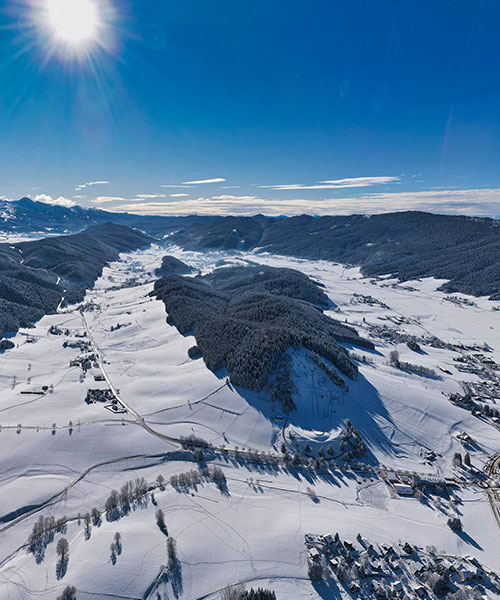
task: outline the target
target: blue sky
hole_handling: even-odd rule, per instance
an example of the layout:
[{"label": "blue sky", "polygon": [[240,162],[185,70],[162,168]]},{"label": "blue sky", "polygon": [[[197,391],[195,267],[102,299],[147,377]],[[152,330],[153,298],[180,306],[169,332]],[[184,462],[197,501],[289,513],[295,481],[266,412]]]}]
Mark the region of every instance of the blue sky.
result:
[{"label": "blue sky", "polygon": [[13,200],[24,195],[48,201],[154,214],[218,213],[269,214],[372,212],[413,208],[468,214],[500,215],[500,37],[498,33],[500,6],[496,1],[313,0],[101,0],[100,43],[88,47],[86,56],[58,50],[48,59],[47,35],[36,19],[46,0],[3,0],[0,4],[0,195]]}]

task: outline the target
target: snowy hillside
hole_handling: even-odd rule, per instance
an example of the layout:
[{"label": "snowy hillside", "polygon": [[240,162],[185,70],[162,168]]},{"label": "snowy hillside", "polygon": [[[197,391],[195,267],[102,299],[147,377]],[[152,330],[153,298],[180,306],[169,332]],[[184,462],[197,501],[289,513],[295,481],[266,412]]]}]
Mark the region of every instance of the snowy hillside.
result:
[{"label": "snowy hillside", "polygon": [[[499,598],[497,577],[488,570],[500,572],[497,455],[500,451],[500,422],[496,414],[500,393],[500,329],[495,301],[436,291],[443,281],[430,279],[400,283],[386,277],[367,279],[358,270],[323,261],[300,260],[267,254],[168,250],[173,256],[206,275],[222,264],[256,264],[298,270],[321,284],[331,303],[325,313],[374,343],[374,350],[345,346],[360,373],[343,387],[332,381],[331,364],[315,359],[305,347],[287,349],[296,410],[285,412],[280,403],[272,400],[269,386],[255,392],[233,385],[225,370],[211,372],[200,357],[187,354],[195,339],[166,322],[165,305],[151,294],[166,249],[157,246],[123,255],[109,266],[80,304],[64,308],[10,338],[15,347],[0,354],[0,498],[0,600],[53,599],[74,585],[77,599],[216,599],[228,583],[273,589],[278,599],[375,597],[371,582],[375,579],[400,598],[428,597],[438,599],[438,584],[428,574],[415,574],[417,564],[443,570],[447,594]],[[336,546],[321,537],[336,534],[351,543]],[[368,558],[368,543],[355,541],[359,534],[372,545],[379,558]],[[367,576],[368,561],[380,563],[376,576]],[[405,556],[405,542],[413,551]]]}]

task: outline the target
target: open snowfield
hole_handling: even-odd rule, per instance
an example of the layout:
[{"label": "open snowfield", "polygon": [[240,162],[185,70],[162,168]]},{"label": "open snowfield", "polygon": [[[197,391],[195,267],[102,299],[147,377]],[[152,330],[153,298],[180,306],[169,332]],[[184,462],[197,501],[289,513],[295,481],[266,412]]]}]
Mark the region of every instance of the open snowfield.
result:
[{"label": "open snowfield", "polygon": [[[238,259],[298,269],[322,284],[333,303],[331,316],[356,327],[364,337],[374,336],[375,328],[385,325],[416,337],[435,337],[456,348],[424,346],[420,352],[375,336],[376,351],[352,350],[371,359],[359,365],[359,378],[332,398],[324,372],[309,369],[300,351],[294,354],[294,371],[298,391],[297,411],[286,416],[266,395],[232,387],[225,373],[210,373],[201,359],[191,360],[186,353],[195,341],[166,323],[164,304],[150,297],[156,269],[167,252],[207,273],[225,255],[154,248],[129,254],[107,267],[83,303],[95,307],[82,313],[70,306],[11,337],[17,347],[0,355],[0,600],[55,599],[69,583],[77,588],[78,598],[214,598],[227,583],[245,582],[274,588],[279,600],[291,598],[352,597],[339,585],[327,595],[308,580],[305,534],[338,534],[352,540],[359,532],[374,543],[406,541],[423,547],[434,546],[444,554],[476,557],[485,566],[500,572],[500,529],[485,491],[477,484],[475,474],[483,473],[489,461],[500,451],[500,431],[492,420],[450,403],[449,394],[463,392],[461,381],[478,382],[477,375],[458,371],[456,357],[477,354],[482,350],[457,350],[456,346],[489,346],[488,358],[500,363],[500,320],[487,299],[473,299],[474,305],[453,303],[435,289],[442,283],[432,279],[400,284],[390,278],[364,279],[357,268],[260,254],[239,254]],[[346,418],[350,419],[369,449],[363,460],[378,472],[353,470],[339,464],[328,473],[286,467],[279,459],[258,465],[240,451],[244,448],[280,456],[282,442],[293,452],[309,444],[313,455],[330,443],[335,450]],[[39,565],[25,547],[38,516],[68,517],[69,564],[62,580],[56,577],[56,543],[61,536],[58,532]],[[78,517],[97,507],[101,512],[111,491],[138,477],[144,477],[153,489],[124,516],[91,528],[89,540]],[[191,452],[182,450],[176,439],[193,434],[220,448],[208,456],[207,465],[221,467],[228,484],[224,490],[207,480],[180,492],[169,484],[171,476],[199,468]],[[463,481],[447,497],[429,504],[395,494],[384,478],[392,470]],[[83,351],[62,345],[66,341],[89,343],[89,352],[99,350],[103,371],[130,411],[115,414],[102,403],[86,404],[87,390],[109,388],[95,366],[84,377],[81,366],[69,366]],[[176,539],[179,561],[175,577],[161,579],[162,566],[167,564],[166,537],[154,520],[157,509],[162,508],[169,535]],[[391,367],[388,353],[398,349],[401,360],[435,370],[436,378]],[[472,465],[466,472],[453,466],[454,453],[466,451],[457,435],[464,431],[474,440],[468,447]],[[116,531],[121,534],[123,550],[113,565],[109,549]],[[447,526],[447,518],[455,510],[460,516],[464,532],[458,535]],[[47,333],[51,325],[64,331],[60,336]],[[160,474],[167,484],[155,483]]]}]

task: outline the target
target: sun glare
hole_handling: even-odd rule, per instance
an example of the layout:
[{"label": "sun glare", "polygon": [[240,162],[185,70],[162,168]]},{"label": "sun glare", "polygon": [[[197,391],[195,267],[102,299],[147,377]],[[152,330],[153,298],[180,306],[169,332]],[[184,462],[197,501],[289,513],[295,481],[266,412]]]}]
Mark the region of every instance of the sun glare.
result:
[{"label": "sun glare", "polygon": [[76,45],[88,43],[95,39],[98,23],[98,18],[96,6],[93,0],[47,0],[46,8],[48,25],[56,38],[68,44]]}]

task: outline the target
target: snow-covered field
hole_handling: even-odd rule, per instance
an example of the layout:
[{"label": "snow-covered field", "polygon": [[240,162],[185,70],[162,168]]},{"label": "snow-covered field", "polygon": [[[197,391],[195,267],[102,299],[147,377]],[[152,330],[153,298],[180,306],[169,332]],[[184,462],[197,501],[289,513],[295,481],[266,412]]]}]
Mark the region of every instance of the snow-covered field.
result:
[{"label": "snow-covered field", "polygon": [[[191,360],[186,352],[195,342],[166,323],[164,305],[149,296],[164,249],[157,247],[127,255],[109,267],[84,300],[96,308],[81,314],[74,306],[42,319],[34,328],[21,331],[12,339],[17,347],[0,356],[0,599],[56,598],[68,583],[77,587],[78,598],[173,598],[215,598],[224,585],[240,582],[271,587],[279,599],[323,597],[308,579],[304,534],[334,534],[353,539],[359,532],[374,542],[406,541],[421,546],[434,546],[445,554],[477,557],[486,567],[500,571],[498,548],[500,530],[486,493],[474,481],[474,470],[483,471],[490,459],[500,451],[500,431],[489,418],[475,416],[449,402],[448,394],[462,392],[461,381],[479,381],[476,375],[458,371],[456,357],[480,352],[423,346],[420,353],[375,337],[376,352],[352,349],[369,357],[348,392],[326,397],[329,388],[323,372],[309,369],[299,353],[294,358],[298,411],[286,416],[263,394],[234,388],[226,382],[226,373],[210,373],[201,359]],[[438,280],[398,283],[387,278],[365,279],[356,268],[259,254],[239,254],[239,259],[298,269],[323,284],[333,304],[331,316],[355,326],[366,338],[384,324],[417,337],[434,336],[453,345],[489,345],[488,357],[500,363],[500,322],[488,299],[474,299],[474,305],[452,303],[438,290]],[[330,443],[334,447],[348,417],[369,447],[365,462],[380,466],[380,473],[354,471],[340,466],[329,475],[287,468],[278,461],[258,465],[233,452],[243,448],[280,455],[282,443],[301,451],[308,442],[313,455]],[[454,489],[450,500],[428,504],[394,494],[384,479],[388,469],[439,477],[463,477],[452,465],[455,452],[466,452],[457,435],[466,431],[474,443],[468,448],[472,463],[464,484]],[[221,467],[227,479],[227,491],[206,480],[187,491],[177,491],[168,483],[171,476],[198,468],[190,452],[183,451],[174,439],[193,434],[231,452],[216,451],[207,463]],[[104,371],[124,402],[140,416],[142,422],[131,412],[115,414],[101,403],[86,404],[87,389],[108,387],[95,367],[83,377],[81,368],[69,363],[83,353],[78,348],[62,347],[65,340],[89,342],[85,324],[101,354]],[[155,486],[145,500],[120,519],[92,527],[88,540],[79,518],[96,506],[101,512],[111,491],[140,476]],[[38,516],[68,517],[69,566],[62,580],[56,577],[56,545],[62,534],[57,533],[39,565],[25,547]],[[169,533],[177,542],[179,562],[176,579],[160,583],[162,566],[167,564],[166,537],[156,524],[155,512],[162,508]],[[220,253],[195,253],[173,250],[172,254],[206,272],[225,256]],[[400,360],[434,369],[438,377],[427,377],[390,366],[389,352],[399,350]],[[446,525],[451,508],[460,515],[465,533],[459,536]],[[113,565],[110,548],[115,533],[120,532],[123,549]],[[52,335],[47,332],[52,325],[70,334]],[[135,287],[119,287],[136,277]],[[168,484],[154,484],[159,474]]]}]

